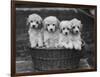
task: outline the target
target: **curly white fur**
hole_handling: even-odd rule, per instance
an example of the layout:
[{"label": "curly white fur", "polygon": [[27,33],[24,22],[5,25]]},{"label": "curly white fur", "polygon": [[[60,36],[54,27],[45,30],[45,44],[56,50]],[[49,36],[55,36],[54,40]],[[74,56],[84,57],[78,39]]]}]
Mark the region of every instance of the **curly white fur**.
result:
[{"label": "curly white fur", "polygon": [[28,32],[29,36],[29,40],[32,48],[35,47],[37,47],[38,44],[38,47],[42,47],[43,45],[43,36],[42,23],[42,18],[37,14],[33,14],[29,15],[29,16],[27,20],[27,26],[29,23],[29,28]]},{"label": "curly white fur", "polygon": [[52,48],[57,47],[58,41],[59,29],[58,31],[59,24],[59,20],[54,16],[49,16],[45,18],[43,22],[44,28],[44,43],[47,48],[51,48],[52,46]]},{"label": "curly white fur", "polygon": [[71,39],[72,38],[70,33],[71,27],[71,22],[66,20],[65,21],[61,21],[60,26],[60,32],[59,41],[59,45],[60,47],[64,47],[68,49],[72,49],[73,47]]},{"label": "curly white fur", "polygon": [[82,26],[81,21],[75,18],[74,17],[71,21],[72,25],[71,24],[72,30],[71,32],[73,33],[71,33],[73,46],[76,50],[81,50],[82,42],[81,34],[81,30]]}]

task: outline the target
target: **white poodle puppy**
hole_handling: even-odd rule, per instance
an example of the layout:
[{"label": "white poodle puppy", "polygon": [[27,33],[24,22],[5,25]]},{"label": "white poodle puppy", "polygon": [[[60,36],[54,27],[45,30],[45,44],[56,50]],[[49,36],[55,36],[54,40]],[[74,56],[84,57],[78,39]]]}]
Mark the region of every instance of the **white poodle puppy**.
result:
[{"label": "white poodle puppy", "polygon": [[28,29],[29,39],[30,43],[32,48],[37,47],[42,47],[43,45],[43,38],[42,40],[43,36],[43,34],[42,30],[43,32],[42,27],[42,18],[37,14],[33,14],[29,15],[29,16],[27,20],[27,25],[29,25],[29,31]]},{"label": "white poodle puppy", "polygon": [[82,44],[81,34],[81,30],[82,26],[81,21],[75,18],[74,17],[71,21],[72,25],[71,24],[72,30],[71,31],[72,39],[73,47],[77,50],[81,50]]},{"label": "white poodle puppy", "polygon": [[64,47],[68,49],[72,49],[73,47],[71,39],[71,31],[70,33],[71,27],[71,22],[66,20],[62,21],[61,20],[60,26],[60,30],[59,41],[59,45],[60,47]]},{"label": "white poodle puppy", "polygon": [[59,31],[58,26],[59,28],[59,23],[60,21],[54,16],[49,16],[45,18],[43,22],[44,28],[44,45],[48,48],[52,48],[57,47],[58,43],[58,39]]}]

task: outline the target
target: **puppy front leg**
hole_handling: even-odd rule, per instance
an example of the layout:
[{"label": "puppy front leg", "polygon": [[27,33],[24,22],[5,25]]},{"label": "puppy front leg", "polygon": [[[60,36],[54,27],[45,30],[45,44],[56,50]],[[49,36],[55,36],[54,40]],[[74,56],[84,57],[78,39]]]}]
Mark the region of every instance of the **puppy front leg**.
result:
[{"label": "puppy front leg", "polygon": [[66,42],[64,40],[61,44],[61,46],[66,47],[64,48],[68,48],[68,46]]},{"label": "puppy front leg", "polygon": [[81,50],[81,44],[80,46],[79,42],[74,42],[74,48],[77,50]]},{"label": "puppy front leg", "polygon": [[73,45],[71,41],[68,43],[68,48],[71,49],[73,49]]},{"label": "puppy front leg", "polygon": [[55,46],[56,48],[59,47],[59,40],[55,40]]},{"label": "puppy front leg", "polygon": [[32,35],[29,36],[29,41],[31,45],[31,49],[32,48],[36,47],[37,41],[36,43],[35,37],[34,39]]},{"label": "puppy front leg", "polygon": [[29,42],[31,43],[31,48],[37,47],[36,46],[37,43],[34,41]]},{"label": "puppy front leg", "polygon": [[82,42],[80,41],[78,41],[78,49],[81,50],[82,48]]},{"label": "puppy front leg", "polygon": [[64,45],[62,41],[60,40],[58,44],[59,45],[57,46],[62,48]]},{"label": "puppy front leg", "polygon": [[39,37],[38,43],[38,47],[43,47],[43,40],[40,38]]},{"label": "puppy front leg", "polygon": [[48,39],[44,41],[44,44],[46,48],[47,48],[51,47],[49,45],[49,39]]},{"label": "puppy front leg", "polygon": [[63,44],[66,49],[69,49],[69,47],[67,43],[65,43]]}]

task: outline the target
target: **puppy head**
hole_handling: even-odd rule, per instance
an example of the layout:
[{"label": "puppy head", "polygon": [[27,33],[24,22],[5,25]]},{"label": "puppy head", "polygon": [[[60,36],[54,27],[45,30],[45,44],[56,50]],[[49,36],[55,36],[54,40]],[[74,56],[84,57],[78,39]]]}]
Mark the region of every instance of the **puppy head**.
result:
[{"label": "puppy head", "polygon": [[60,26],[60,30],[62,34],[67,36],[68,35],[70,34],[71,26],[71,22],[69,21],[61,21]]},{"label": "puppy head", "polygon": [[33,14],[29,15],[29,16],[27,20],[27,25],[29,25],[31,29],[41,29],[42,27],[42,18],[37,14]]},{"label": "puppy head", "polygon": [[43,22],[44,28],[46,30],[49,32],[55,32],[58,28],[59,27],[59,23],[60,21],[54,16],[49,16],[45,18]]},{"label": "puppy head", "polygon": [[80,33],[81,31],[82,26],[81,21],[75,18],[71,20],[72,26],[71,24],[72,30],[72,34],[76,35]]}]

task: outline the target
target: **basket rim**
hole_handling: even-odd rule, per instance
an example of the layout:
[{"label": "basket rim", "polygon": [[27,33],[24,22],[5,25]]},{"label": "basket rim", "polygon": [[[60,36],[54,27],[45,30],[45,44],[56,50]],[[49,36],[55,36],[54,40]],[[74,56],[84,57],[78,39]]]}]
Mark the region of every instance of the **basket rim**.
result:
[{"label": "basket rim", "polygon": [[35,50],[65,50],[78,51],[83,51],[81,50],[72,49],[60,48],[31,48],[31,47],[28,49]]}]

